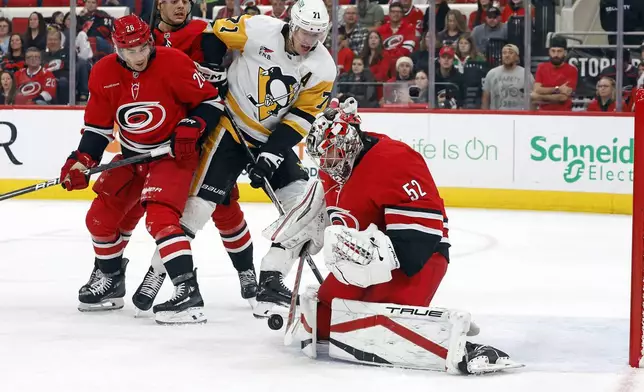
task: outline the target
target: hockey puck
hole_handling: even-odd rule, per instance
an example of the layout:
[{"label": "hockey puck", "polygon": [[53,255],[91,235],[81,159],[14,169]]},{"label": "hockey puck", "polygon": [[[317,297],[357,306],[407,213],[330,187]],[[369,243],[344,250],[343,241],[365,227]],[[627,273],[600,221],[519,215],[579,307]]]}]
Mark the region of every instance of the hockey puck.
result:
[{"label": "hockey puck", "polygon": [[268,325],[271,330],[279,330],[283,327],[284,321],[282,316],[278,314],[272,314],[268,319]]}]

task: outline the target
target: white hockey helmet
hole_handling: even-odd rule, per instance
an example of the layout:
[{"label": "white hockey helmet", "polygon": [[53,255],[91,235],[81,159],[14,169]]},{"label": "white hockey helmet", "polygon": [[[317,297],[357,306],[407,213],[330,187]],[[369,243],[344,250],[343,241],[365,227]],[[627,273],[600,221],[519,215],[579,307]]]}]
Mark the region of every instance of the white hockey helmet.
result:
[{"label": "white hockey helmet", "polygon": [[290,20],[289,24],[291,37],[297,29],[301,29],[311,35],[315,36],[319,42],[324,42],[328,33],[330,25],[330,19],[325,5],[323,0],[297,0],[291,10]]}]

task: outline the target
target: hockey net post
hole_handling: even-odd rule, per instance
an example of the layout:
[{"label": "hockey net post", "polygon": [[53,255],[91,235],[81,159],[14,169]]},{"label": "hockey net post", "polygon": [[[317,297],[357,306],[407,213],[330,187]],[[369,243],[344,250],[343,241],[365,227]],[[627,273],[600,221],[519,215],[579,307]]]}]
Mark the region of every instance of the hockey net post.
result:
[{"label": "hockey net post", "polygon": [[633,192],[632,242],[631,299],[629,358],[629,364],[633,367],[644,367],[644,89],[639,89],[636,95],[634,127]]}]

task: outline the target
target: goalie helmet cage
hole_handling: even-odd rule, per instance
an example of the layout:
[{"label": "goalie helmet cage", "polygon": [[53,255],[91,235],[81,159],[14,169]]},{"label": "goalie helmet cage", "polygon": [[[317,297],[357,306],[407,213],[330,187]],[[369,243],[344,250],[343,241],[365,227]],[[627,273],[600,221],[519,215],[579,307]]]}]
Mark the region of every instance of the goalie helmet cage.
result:
[{"label": "goalie helmet cage", "polygon": [[634,124],[634,162],[633,166],[634,174],[633,190],[632,243],[631,300],[629,359],[630,367],[644,367],[644,238],[644,89],[639,89],[636,96],[636,106]]}]

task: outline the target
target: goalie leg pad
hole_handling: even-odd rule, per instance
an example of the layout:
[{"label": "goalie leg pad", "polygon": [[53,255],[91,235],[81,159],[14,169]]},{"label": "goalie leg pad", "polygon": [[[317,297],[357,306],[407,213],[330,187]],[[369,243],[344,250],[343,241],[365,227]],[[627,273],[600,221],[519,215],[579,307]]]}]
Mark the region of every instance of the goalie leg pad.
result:
[{"label": "goalie leg pad", "polygon": [[317,297],[317,287],[309,287],[300,297],[300,303],[301,311],[299,320],[295,324],[292,334],[298,334],[300,338],[302,352],[310,358],[315,359],[317,356],[316,344],[317,346],[317,306],[318,302]]},{"label": "goalie leg pad", "polygon": [[313,247],[309,246],[309,250],[311,254],[317,254],[321,248],[324,237],[324,228],[330,224],[325,209],[324,190],[321,181],[317,179],[313,179],[309,181],[304,192],[298,198],[294,206],[279,218],[263,231],[263,236],[272,242],[277,243],[281,243],[285,248],[290,249],[294,248],[311,240]]},{"label": "goalie leg pad", "polygon": [[445,371],[455,374],[459,373],[458,365],[465,353],[465,335],[470,330],[470,313],[432,307],[421,307],[334,299],[332,305],[331,327],[329,353],[330,357],[363,364]]}]

